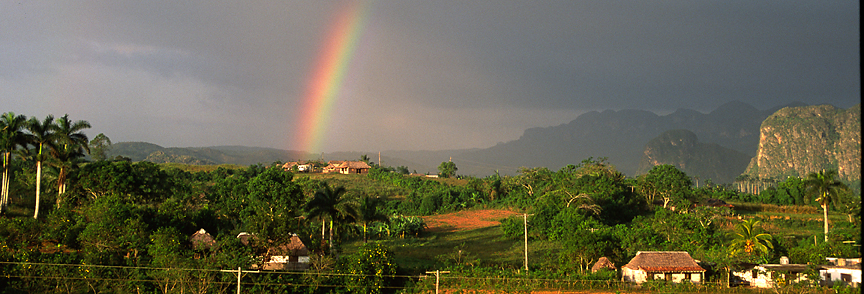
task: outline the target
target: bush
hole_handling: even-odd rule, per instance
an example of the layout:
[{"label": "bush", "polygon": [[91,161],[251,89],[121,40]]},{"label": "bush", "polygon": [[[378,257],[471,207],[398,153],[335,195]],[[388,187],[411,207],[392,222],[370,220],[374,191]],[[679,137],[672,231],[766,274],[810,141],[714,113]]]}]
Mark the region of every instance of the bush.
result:
[{"label": "bush", "polygon": [[393,276],[396,272],[396,266],[392,259],[390,250],[386,246],[373,242],[364,244],[357,253],[349,257],[344,267],[339,267],[345,269],[347,274],[345,284],[351,286],[350,291],[356,293],[381,293],[383,288],[391,284]]},{"label": "bush", "polygon": [[514,239],[520,238],[524,237],[524,219],[520,216],[511,216],[501,221],[500,226],[506,237]]},{"label": "bush", "polygon": [[403,238],[407,235],[419,236],[427,227],[424,220],[420,217],[412,216],[395,215],[390,218],[389,228],[391,237],[393,235]]}]

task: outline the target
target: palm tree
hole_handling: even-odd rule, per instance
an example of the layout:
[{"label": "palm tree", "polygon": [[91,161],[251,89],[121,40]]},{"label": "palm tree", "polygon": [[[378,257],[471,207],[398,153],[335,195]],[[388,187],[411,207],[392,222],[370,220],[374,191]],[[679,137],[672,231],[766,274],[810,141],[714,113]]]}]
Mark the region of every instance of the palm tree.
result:
[{"label": "palm tree", "polygon": [[836,170],[824,170],[818,173],[812,173],[808,174],[807,178],[804,182],[805,194],[809,199],[814,199],[823,208],[824,230],[824,236],[826,243],[828,240],[828,231],[829,229],[827,211],[829,205],[839,200],[838,198],[843,191],[848,189],[845,184],[836,180],[837,172]]},{"label": "palm tree", "polygon": [[72,173],[77,170],[79,166],[84,160],[84,149],[79,147],[79,148],[58,147],[57,149],[53,149],[51,152],[53,159],[46,162],[57,169],[54,171],[56,175],[58,193],[56,200],[56,207],[59,207],[62,201],[62,195],[65,193],[67,185],[67,181]]},{"label": "palm tree", "polygon": [[762,232],[760,225],[761,221],[753,219],[750,219],[738,224],[735,231],[732,235],[733,239],[730,245],[730,252],[733,254],[745,253],[748,257],[759,256],[769,253],[769,249],[773,249],[772,236],[769,234]]},{"label": "palm tree", "polygon": [[368,224],[377,221],[386,222],[388,219],[387,215],[377,208],[384,203],[380,198],[372,198],[367,195],[362,198],[359,207],[358,215],[359,219],[363,222],[363,233],[364,243],[368,242],[367,241],[367,228]]},{"label": "palm tree", "polygon": [[75,169],[83,156],[85,151],[89,153],[88,137],[81,131],[91,127],[90,123],[84,120],[74,121],[70,121],[67,114],[56,120],[56,147],[52,151],[52,155],[56,160],[55,164],[59,169],[57,177],[58,187],[57,206],[61,201],[61,195],[65,192],[67,175],[70,169]]},{"label": "palm tree", "polygon": [[0,213],[5,212],[9,201],[9,189],[11,178],[9,171],[9,165],[11,161],[13,152],[20,147],[26,147],[28,139],[27,134],[23,131],[27,123],[27,118],[23,115],[16,115],[12,112],[8,112],[0,116],[0,150],[3,154],[3,162],[2,185],[0,188]]},{"label": "palm tree", "polygon": [[34,155],[37,164],[36,177],[36,197],[34,215],[34,219],[38,218],[40,203],[41,181],[41,172],[42,162],[47,159],[48,151],[54,148],[55,139],[57,126],[54,122],[54,118],[52,115],[48,115],[45,119],[41,121],[34,117],[28,121],[27,128],[30,132],[31,138],[31,144],[37,149]]},{"label": "palm tree", "polygon": [[324,237],[325,225],[328,219],[330,222],[330,229],[329,233],[330,241],[328,245],[332,253],[333,231],[333,224],[334,220],[341,220],[350,221],[356,218],[357,214],[354,202],[353,200],[343,196],[348,191],[342,186],[338,186],[333,190],[325,182],[323,187],[314,193],[313,197],[304,207],[309,218],[319,217],[322,221],[322,243],[324,243]]}]

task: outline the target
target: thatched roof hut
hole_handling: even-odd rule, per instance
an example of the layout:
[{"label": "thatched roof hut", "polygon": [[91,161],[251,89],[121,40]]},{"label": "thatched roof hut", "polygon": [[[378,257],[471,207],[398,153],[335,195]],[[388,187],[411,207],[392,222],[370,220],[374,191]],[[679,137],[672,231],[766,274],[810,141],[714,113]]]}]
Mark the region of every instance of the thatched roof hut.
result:
[{"label": "thatched roof hut", "polygon": [[208,233],[202,228],[192,235],[189,240],[192,245],[193,249],[198,250],[209,249],[213,247],[216,243],[215,239]]},{"label": "thatched roof hut", "polygon": [[641,270],[653,272],[704,272],[705,270],[697,264],[697,263],[687,252],[681,251],[641,251],[624,267],[634,270]]},{"label": "thatched roof hut", "polygon": [[613,263],[606,257],[602,257],[592,266],[591,270],[592,272],[596,272],[599,270],[611,270],[616,271],[617,269]]},{"label": "thatched roof hut", "polygon": [[290,240],[290,243],[275,247],[271,249],[271,255],[292,256],[308,256],[309,252],[307,248],[296,234],[293,234]]},{"label": "thatched roof hut", "polygon": [[697,262],[686,252],[681,251],[639,251],[636,255],[630,262],[621,267],[622,281],[626,281],[640,283],[650,280],[660,279],[675,283],[687,282],[700,283],[703,281],[703,275],[706,270],[699,266]]}]

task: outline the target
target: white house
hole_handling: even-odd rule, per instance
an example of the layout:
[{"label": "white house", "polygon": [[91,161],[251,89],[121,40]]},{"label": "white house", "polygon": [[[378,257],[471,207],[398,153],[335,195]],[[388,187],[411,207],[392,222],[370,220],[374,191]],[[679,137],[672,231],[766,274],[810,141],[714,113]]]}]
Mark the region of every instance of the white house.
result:
[{"label": "white house", "polygon": [[733,271],[732,274],[744,281],[748,282],[751,287],[762,288],[773,288],[778,282],[787,284],[803,282],[808,280],[806,274],[811,268],[808,264],[789,264],[788,258],[784,256],[780,258],[781,264],[752,264],[743,270]]},{"label": "white house", "polygon": [[633,282],[640,284],[649,280],[663,280],[675,283],[689,282],[694,283],[701,283],[704,278],[705,269],[698,265],[696,261],[690,256],[688,252],[680,251],[639,251],[636,255],[629,263],[621,267],[622,273],[622,281]]},{"label": "white house", "polygon": [[852,259],[840,258],[827,258],[829,264],[821,266],[820,274],[821,280],[821,284],[827,286],[833,286],[837,281],[842,281],[848,285],[859,287],[862,280],[861,273],[861,259],[859,258]]}]

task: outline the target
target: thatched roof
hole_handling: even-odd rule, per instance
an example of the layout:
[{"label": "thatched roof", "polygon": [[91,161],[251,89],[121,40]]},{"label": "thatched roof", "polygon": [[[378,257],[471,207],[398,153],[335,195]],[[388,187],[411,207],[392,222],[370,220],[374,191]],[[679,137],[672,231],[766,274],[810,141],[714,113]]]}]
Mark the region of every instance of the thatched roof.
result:
[{"label": "thatched roof", "polygon": [[617,270],[615,266],[609,259],[605,257],[602,257],[598,259],[598,260],[592,267],[590,271],[595,272],[602,269]]},{"label": "thatched roof", "polygon": [[237,238],[239,238],[242,244],[245,245],[249,245],[251,240],[253,237],[253,235],[246,232],[242,232],[238,234]]},{"label": "thatched roof", "polygon": [[[307,248],[297,235],[293,233],[289,243],[278,246],[272,246],[273,242],[272,240],[268,240],[269,245],[267,248],[268,255],[287,256],[308,256],[309,252]],[[237,236],[244,245],[250,245],[250,242],[257,237],[244,231]]]},{"label": "thatched roof", "polygon": [[345,161],[338,166],[341,167],[346,167],[356,169],[367,169],[371,168],[366,162],[360,161]]},{"label": "thatched roof", "polygon": [[189,240],[194,250],[208,249],[215,245],[216,243],[214,238],[202,228],[191,236]]},{"label": "thatched roof", "polygon": [[290,243],[279,246],[271,249],[271,255],[294,256],[305,256],[309,255],[307,247],[303,243],[295,233],[290,239]]},{"label": "thatched roof", "polygon": [[697,264],[695,260],[687,252],[681,251],[648,251],[644,252],[640,251],[636,255],[629,263],[622,267],[634,270],[642,270],[652,272],[704,272],[705,270]]}]

